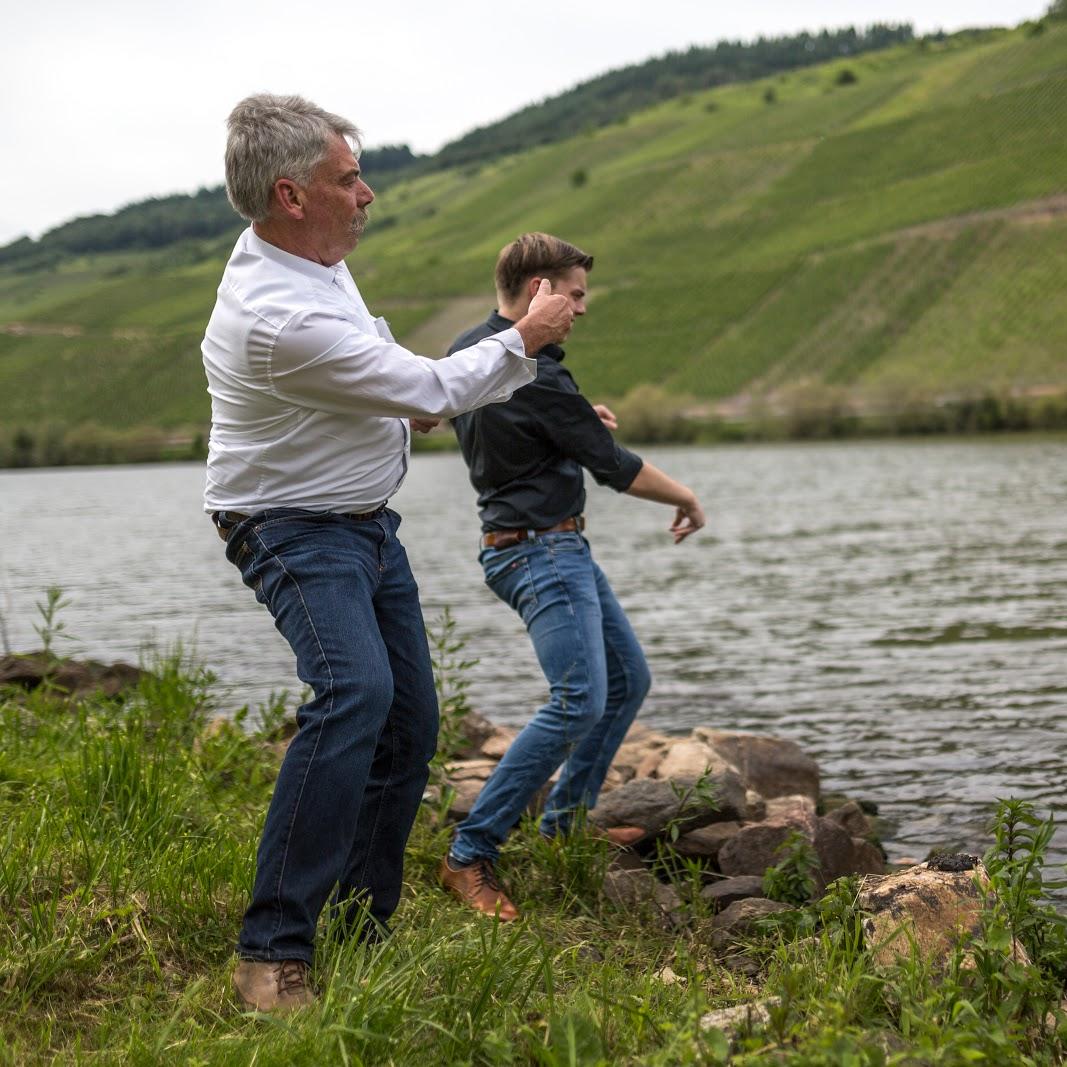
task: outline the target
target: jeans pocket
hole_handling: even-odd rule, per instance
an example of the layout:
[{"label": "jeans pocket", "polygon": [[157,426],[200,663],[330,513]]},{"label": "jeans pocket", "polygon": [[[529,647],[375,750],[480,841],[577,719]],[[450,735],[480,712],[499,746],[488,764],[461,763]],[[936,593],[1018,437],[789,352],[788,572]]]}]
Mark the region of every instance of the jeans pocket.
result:
[{"label": "jeans pocket", "polygon": [[[531,613],[538,603],[528,556],[525,552],[516,553],[505,549],[505,553],[495,554],[482,560],[486,584],[498,597],[520,614],[524,621],[528,623]],[[498,558],[506,553],[508,558]]]}]

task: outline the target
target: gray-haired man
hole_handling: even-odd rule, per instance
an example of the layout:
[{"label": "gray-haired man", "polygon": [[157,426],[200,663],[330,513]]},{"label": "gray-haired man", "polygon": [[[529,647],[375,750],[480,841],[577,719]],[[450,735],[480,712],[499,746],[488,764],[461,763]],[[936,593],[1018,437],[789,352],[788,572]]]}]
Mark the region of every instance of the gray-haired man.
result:
[{"label": "gray-haired man", "polygon": [[567,334],[574,317],[563,296],[539,295],[521,322],[444,360],[423,359],[394,343],[383,320],[372,317],[342,259],[356,247],[374,194],[361,177],[356,127],[299,97],[262,94],[240,102],[230,116],[225,168],[230,201],[252,225],[241,234],[225,270],[202,348],[213,408],[205,503],[226,543],[226,553],[296,653],[298,675],[315,694],[298,712],[298,730],[282,763],[263,831],[252,898],[241,930],[234,984],[243,1005],[260,1011],[287,1010],[312,1001],[307,979],[317,919],[332,891],[338,927],[366,935],[360,920],[364,903],[378,932],[399,902],[404,847],[423,791],[436,740],[438,709],[417,589],[396,530],[401,518],[385,505],[406,475],[411,426],[425,431],[439,419],[505,399],[535,376],[536,364],[524,355]]}]

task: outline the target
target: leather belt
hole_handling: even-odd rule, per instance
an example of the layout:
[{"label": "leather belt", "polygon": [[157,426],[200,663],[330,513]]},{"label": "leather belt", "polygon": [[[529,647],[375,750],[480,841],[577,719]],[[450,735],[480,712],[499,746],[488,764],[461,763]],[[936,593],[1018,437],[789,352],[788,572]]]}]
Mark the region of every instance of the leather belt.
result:
[{"label": "leather belt", "polygon": [[[235,526],[249,519],[250,515],[229,510],[211,512],[211,519],[220,537],[225,542],[228,538],[229,534]],[[362,513],[330,513],[356,521],[368,521],[377,517],[385,510],[387,504],[382,504],[370,511]],[[222,524],[224,516],[225,525]]]},{"label": "leather belt", "polygon": [[586,526],[584,516],[580,515],[566,519],[551,527],[540,529],[517,529],[490,531],[483,534],[480,543],[482,548],[506,548],[544,534],[563,532],[582,532]]}]

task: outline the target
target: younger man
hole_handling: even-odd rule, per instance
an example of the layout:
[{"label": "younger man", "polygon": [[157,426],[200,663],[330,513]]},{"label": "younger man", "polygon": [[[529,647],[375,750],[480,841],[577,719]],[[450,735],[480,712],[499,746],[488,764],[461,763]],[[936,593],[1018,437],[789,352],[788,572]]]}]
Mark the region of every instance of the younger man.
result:
[{"label": "younger man", "polygon": [[[548,838],[567,831],[577,809],[593,807],[612,760],[648,691],[651,679],[641,647],[582,533],[585,498],[583,467],[602,485],[676,508],[670,530],[677,544],[706,524],[695,494],[613,440],[614,416],[605,406],[589,404],[562,363],[565,351],[554,343],[537,350],[537,379],[506,401],[452,418],[477,496],[483,531],[480,556],[488,587],[522,616],[550,688],[549,698],[514,741],[458,830],[439,872],[442,884],[474,909],[510,922],[519,913],[493,875],[499,847],[538,791],[562,764],[561,774],[546,803],[540,829]],[[586,314],[587,278],[594,259],[570,243],[544,233],[526,233],[505,247],[498,257],[495,274],[499,311],[455,340],[450,354],[509,327],[524,316],[543,279],[549,279],[553,293],[565,296],[575,317]],[[624,833],[612,835],[620,845],[633,840]]]}]

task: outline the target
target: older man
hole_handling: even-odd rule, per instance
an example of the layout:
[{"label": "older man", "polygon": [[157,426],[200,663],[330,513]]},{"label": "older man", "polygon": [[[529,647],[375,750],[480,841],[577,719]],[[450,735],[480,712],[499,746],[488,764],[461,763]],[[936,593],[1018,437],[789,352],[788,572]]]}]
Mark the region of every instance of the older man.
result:
[{"label": "older man", "polygon": [[224,273],[202,348],[213,409],[205,504],[226,544],[226,554],[296,654],[298,674],[314,694],[298,711],[298,729],[281,766],[260,842],[253,893],[240,934],[234,984],[241,1003],[257,1011],[288,1010],[312,1001],[307,975],[318,917],[332,891],[337,927],[363,935],[380,933],[399,900],[404,848],[424,789],[436,739],[438,711],[418,592],[397,532],[401,517],[385,506],[407,473],[411,424],[425,430],[443,418],[505,399],[536,376],[536,363],[524,355],[566,335],[574,316],[565,298],[543,291],[520,320],[440,362],[414,355],[393,342],[384,320],[372,316],[343,260],[360,240],[374,196],[359,171],[359,133],[351,123],[302,99],[263,94],[242,100],[228,118],[226,189],[235,208],[252,224],[239,238]]},{"label": "older man", "polygon": [[[480,557],[488,587],[522,617],[549,685],[549,698],[515,739],[456,832],[439,874],[442,884],[472,908],[510,922],[519,912],[495,877],[494,866],[501,843],[557,768],[562,771],[545,804],[540,831],[549,838],[568,831],[578,809],[594,807],[610,763],[649,690],[650,676],[640,644],[583,535],[584,467],[602,485],[676,509],[669,531],[678,544],[705,525],[705,516],[694,492],[617,443],[610,434],[616,420],[609,409],[588,403],[563,365],[564,351],[554,342],[536,351],[538,381],[506,403],[457,417],[453,421],[478,499],[483,532]],[[526,233],[503,248],[495,272],[498,307],[484,323],[459,336],[452,351],[477,343],[523,319],[548,280],[575,315],[584,315],[592,257],[570,243],[545,233]],[[607,831],[615,844],[628,845],[644,834],[634,826]]]}]

